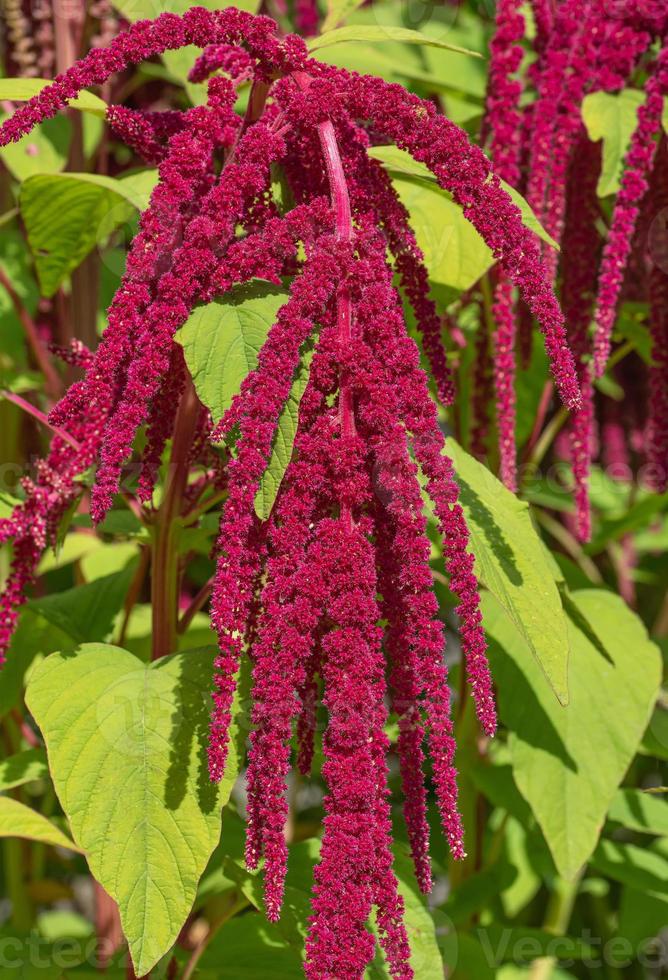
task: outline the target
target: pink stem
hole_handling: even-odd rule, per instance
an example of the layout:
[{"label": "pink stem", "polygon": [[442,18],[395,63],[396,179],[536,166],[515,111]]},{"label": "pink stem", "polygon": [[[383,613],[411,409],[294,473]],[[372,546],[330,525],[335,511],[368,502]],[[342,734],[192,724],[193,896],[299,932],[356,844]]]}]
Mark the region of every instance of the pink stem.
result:
[{"label": "pink stem", "polygon": [[0,395],[20,408],[39,421],[76,450],[79,451],[81,448],[80,444],[70,435],[62,429],[51,424],[45,414],[20,396],[7,391],[0,391]]},{"label": "pink stem", "polygon": [[[318,125],[319,138],[326,164],[332,200],[335,212],[337,238],[342,241],[351,241],[353,232],[349,194],[333,124],[328,120]],[[345,280],[339,287],[337,293],[337,318],[338,338],[341,346],[349,344],[352,338],[352,304],[349,289]],[[354,407],[352,393],[344,378],[344,372],[341,372],[340,382],[339,405],[342,438],[348,440],[355,436]],[[344,503],[341,508],[341,515],[349,531],[352,530],[352,516],[349,505]]]},{"label": "pink stem", "polygon": [[[317,125],[318,134],[326,166],[331,198],[335,214],[337,239],[343,242],[352,242],[353,230],[349,192],[333,124],[329,119]],[[338,338],[342,346],[350,343],[352,336],[352,301],[347,283],[343,281],[337,290],[337,316]],[[353,396],[342,371],[340,377],[339,406],[342,438],[347,440],[354,437],[356,429],[354,415]],[[348,530],[352,530],[352,514],[348,504],[342,502],[341,515]],[[304,72],[294,72],[295,80],[302,90],[306,90],[310,84],[310,79]]]},{"label": "pink stem", "polygon": [[42,343],[36,325],[4,271],[0,268],[0,284],[6,291],[25,332],[26,338],[31,349],[38,367],[42,372],[45,378],[45,386],[48,394],[55,398],[59,397],[61,389],[61,382],[57,372],[51,363]]}]

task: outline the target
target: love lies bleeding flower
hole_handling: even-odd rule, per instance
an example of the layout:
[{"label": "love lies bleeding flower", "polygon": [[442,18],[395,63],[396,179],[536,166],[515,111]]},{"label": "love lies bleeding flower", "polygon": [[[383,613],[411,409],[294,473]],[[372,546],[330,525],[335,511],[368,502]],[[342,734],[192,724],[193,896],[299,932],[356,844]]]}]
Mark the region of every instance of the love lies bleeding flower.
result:
[{"label": "love lies bleeding flower", "polygon": [[[290,280],[290,290],[250,374],[218,427],[200,408],[195,452],[234,433],[237,442],[227,469],[210,612],[219,639],[209,750],[210,777],[218,781],[225,771],[238,667],[247,652],[253,665],[253,704],[248,769],[247,863],[253,868],[264,858],[265,902],[270,920],[280,915],[287,862],[285,798],[293,729],[299,734],[298,765],[307,772],[314,756],[315,713],[320,700],[330,719],[323,739],[326,816],[307,945],[306,972],[309,977],[360,978],[374,954],[374,939],[366,926],[373,909],[392,976],[411,978],[410,953],[392,858],[388,784],[387,699],[399,722],[398,747],[408,835],[420,888],[431,888],[424,769],[429,758],[442,826],[455,858],[464,857],[462,824],[457,808],[450,695],[443,655],[445,636],[433,590],[420,471],[441,537],[444,563],[457,604],[465,666],[482,730],[493,736],[496,718],[469,537],[453,471],[416,345],[407,332],[402,298],[411,306],[441,399],[450,403],[454,391],[426,270],[406,213],[385,171],[367,152],[372,140],[393,143],[426,165],[483,237],[497,260],[506,302],[515,286],[541,327],[557,387],[568,408],[581,405],[578,378],[558,304],[536,242],[483,152],[433,106],[395,85],[318,63],[297,36],[280,37],[272,20],[235,11],[194,8],[181,17],[169,14],[135,24],[59,77],[0,127],[0,146],[20,137],[64,106],[88,85],[99,84],[128,64],[191,44],[203,49],[190,77],[208,81],[206,103],[181,113],[141,113],[111,106],[107,117],[116,134],[158,169],[159,179],[129,252],[124,277],[108,312],[108,327],[84,374],[51,412],[50,423],[77,440],[66,452],[65,492],[26,484],[26,501],[0,530],[17,543],[11,588],[5,597],[5,647],[25,588],[36,571],[33,553],[23,557],[25,523],[37,512],[45,528],[36,550],[47,542],[75,475],[97,461],[90,513],[99,522],[110,509],[139,428],[147,429],[137,496],[150,504],[165,443],[173,433],[188,379],[174,335],[195,307],[253,279]],[[313,352],[291,460],[268,520],[259,521],[253,504],[272,451],[278,420],[307,348]],[[283,210],[271,195],[273,169],[281,170],[295,205]],[[237,84],[253,80],[245,116],[235,113]],[[499,163],[513,177],[514,154]]]},{"label": "love lies bleeding flower", "polygon": [[[557,5],[535,0],[531,6],[536,31],[532,40],[525,36],[523,10],[511,0],[497,4],[496,32],[492,41],[486,115],[483,131],[494,166],[503,178],[524,192],[531,207],[562,252],[545,245],[544,256],[550,278],[559,283],[571,347],[575,354],[583,404],[568,423],[568,438],[557,441],[572,465],[576,512],[575,533],[581,542],[590,539],[591,523],[588,483],[596,441],[593,376],[602,375],[610,354],[613,328],[629,262],[646,250],[636,233],[640,212],[647,205],[666,84],[666,38],[668,22],[664,5],[622,0],[611,9],[606,0],[565,0]],[[617,93],[639,73],[649,71],[646,94],[631,141],[607,239],[602,249],[596,185],[600,164],[583,125],[583,100],[593,93]],[[515,489],[515,340],[520,344],[522,361],[529,361],[532,325],[521,305],[516,309],[510,285],[496,277],[493,299],[483,299],[484,314],[493,321],[493,372],[497,392],[496,421],[501,477],[510,488]],[[646,450],[651,471],[668,472],[668,461],[655,436],[666,428],[662,421],[654,421]],[[650,369],[651,392],[662,391],[663,342],[654,344],[654,365]],[[484,422],[475,411],[473,448],[479,457],[485,454]],[[489,357],[482,335],[490,331],[486,324],[481,332],[480,363],[475,374],[484,380]],[[655,310],[661,307],[662,282],[658,270],[654,275]],[[654,417],[664,418],[662,395],[652,399]],[[653,336],[662,336],[661,313],[653,315]],[[521,69],[523,52],[533,44],[533,58]],[[598,270],[593,302],[589,269]],[[588,326],[593,313],[596,325],[592,338]]]}]

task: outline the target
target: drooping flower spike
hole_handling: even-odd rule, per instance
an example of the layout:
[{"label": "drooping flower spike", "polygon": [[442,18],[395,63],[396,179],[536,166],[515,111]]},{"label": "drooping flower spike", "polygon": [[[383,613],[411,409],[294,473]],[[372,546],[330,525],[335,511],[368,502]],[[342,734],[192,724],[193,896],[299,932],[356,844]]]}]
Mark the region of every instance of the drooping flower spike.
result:
[{"label": "drooping flower spike", "polygon": [[638,121],[625,159],[621,187],[617,197],[599,276],[594,353],[595,374],[599,377],[604,371],[609,355],[618,300],[633,239],[633,235],[642,200],[647,190],[656,148],[657,137],[660,132],[664,98],[668,92],[668,43],[660,51],[653,73],[646,85],[646,101],[638,108]]},{"label": "drooping flower spike", "polygon": [[[487,95],[485,126],[489,132],[489,150],[492,163],[499,176],[515,188],[520,185],[521,120],[520,99],[523,86],[517,75],[523,56],[522,41],[525,31],[525,23],[518,0],[501,0],[496,10],[496,31],[490,46],[491,56]],[[493,340],[494,351],[493,370],[497,401],[497,421],[501,478],[509,489],[516,491],[516,460],[515,427],[516,421],[515,366],[516,317],[512,285],[503,275],[495,277],[492,311],[495,326]]]},{"label": "drooping flower spike", "polygon": [[[384,173],[365,155],[370,131],[424,162],[479,231],[541,325],[558,389],[569,408],[579,406],[578,382],[561,315],[534,238],[480,150],[432,105],[378,79],[358,76],[311,61],[300,38],[278,38],[273,22],[231,10],[195,10],[135,24],[103,50],[93,52],[20,110],[0,129],[0,144],[18,138],[79,93],[132,62],[191,43],[204,50],[193,71],[199,79],[222,67],[231,78],[211,77],[206,104],[176,116],[109,111],[114,131],[158,167],[159,181],[131,248],[125,276],[109,311],[109,325],[88,369],[52,413],[51,422],[72,433],[85,412],[98,420],[87,453],[73,451],[72,472],[99,461],[90,510],[99,521],[111,506],[139,426],[148,425],[138,495],[148,505],[184,382],[183,361],[173,337],[195,306],[254,278],[291,279],[290,293],[249,376],[217,431],[219,438],[235,427],[239,438],[227,474],[211,613],[219,638],[209,756],[212,779],[223,777],[239,658],[252,646],[254,701],[250,756],[247,858],[251,867],[264,857],[267,913],[279,916],[287,856],[284,837],[285,791],[293,726],[301,731],[300,765],[307,766],[318,694],[329,713],[323,773],[328,784],[325,829],[307,949],[307,975],[359,978],[374,953],[367,922],[373,907],[392,976],[412,977],[400,898],[392,868],[387,778],[385,658],[389,665],[390,700],[400,724],[399,753],[409,838],[421,888],[430,886],[422,759],[430,756],[439,813],[454,856],[463,857],[462,827],[457,808],[450,698],[443,658],[443,630],[431,586],[430,551],[416,466],[421,468],[443,542],[444,563],[456,598],[466,670],[483,730],[493,735],[496,720],[472,557],[455,479],[415,344],[406,334],[401,297],[392,284],[395,270],[413,307],[443,400],[453,397],[427,277],[406,215]],[[314,350],[292,458],[268,523],[259,522],[253,505],[292,379],[309,344]],[[273,165],[282,166],[297,206],[283,215],[269,194]],[[249,109],[242,120],[233,110],[239,77],[253,77]],[[15,611],[16,595],[26,581],[20,566],[6,602]],[[17,516],[4,536],[22,538]]]},{"label": "drooping flower spike", "polygon": [[[571,186],[579,179],[583,156],[580,148],[588,142],[582,122],[583,98],[590,92],[616,92],[630,81],[637,69],[646,69],[655,40],[662,44],[668,24],[664,5],[622,0],[611,10],[605,0],[564,0],[558,6],[537,0],[531,5],[536,29],[533,43],[536,57],[525,70],[526,96],[535,88],[535,99],[519,110],[517,99],[519,82],[514,72],[522,51],[521,17],[512,2],[497,4],[497,29],[492,42],[486,118],[483,129],[493,162],[500,175],[524,191],[531,206],[550,235],[562,246],[560,253],[546,246],[543,250],[551,278],[560,283],[583,396],[583,406],[568,425],[569,439],[559,441],[572,465],[575,485],[577,538],[586,542],[590,533],[588,478],[595,443],[593,406],[589,362],[593,355],[596,375],[603,372],[609,353],[616,308],[629,259],[644,250],[635,246],[634,230],[650,176],[656,136],[660,129],[665,54],[660,53],[656,65],[650,65],[647,100],[639,116],[600,269],[594,347],[589,336],[590,283],[579,283],[583,293],[578,295],[576,265],[569,257],[570,235],[575,234],[575,251],[588,238],[592,253],[585,253],[587,269],[599,255],[597,226],[602,218],[597,212],[595,191],[585,177],[590,199],[579,216],[571,205],[571,218],[567,219],[568,199],[579,191]],[[513,432],[515,319],[508,285],[498,281],[493,302],[486,301],[486,308],[493,312],[494,350],[500,466],[502,478],[512,489],[515,485]],[[519,333],[522,360],[526,365],[530,351],[531,322],[520,302]],[[471,447],[480,457],[484,455],[484,425],[479,424],[477,412]],[[487,370],[488,348],[481,330],[478,375],[482,380]],[[522,142],[518,156],[514,150],[519,138]]]},{"label": "drooping flower spike", "polygon": [[668,146],[665,135],[662,134],[656,156],[650,186],[649,196],[653,218],[650,235],[649,248],[651,268],[649,275],[650,329],[652,341],[652,362],[649,369],[649,391],[646,445],[647,459],[647,483],[658,492],[665,492],[668,488],[668,174]]},{"label": "drooping flower spike", "polygon": [[576,357],[582,392],[582,406],[569,420],[567,425],[568,439],[568,454],[572,466],[576,515],[575,530],[578,541],[587,542],[591,535],[591,518],[588,487],[591,462],[594,444],[594,397],[589,330],[595,297],[597,258],[600,252],[601,241],[597,226],[599,208],[596,191],[601,165],[601,148],[582,135],[572,160],[565,220],[562,295],[562,301],[571,346]]}]

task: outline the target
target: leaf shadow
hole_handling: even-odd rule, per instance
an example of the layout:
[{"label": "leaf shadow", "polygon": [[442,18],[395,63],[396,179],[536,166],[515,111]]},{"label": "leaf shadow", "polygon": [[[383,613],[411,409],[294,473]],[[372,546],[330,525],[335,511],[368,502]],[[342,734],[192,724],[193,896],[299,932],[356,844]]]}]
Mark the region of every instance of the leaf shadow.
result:
[{"label": "leaf shadow", "polygon": [[206,748],[208,738],[210,694],[213,656],[202,656],[203,650],[192,650],[180,655],[173,660],[169,658],[155,663],[154,669],[159,670],[164,666],[175,673],[175,696],[171,719],[169,767],[165,778],[164,801],[168,809],[176,811],[186,798],[191,772],[191,757],[194,745],[198,747],[195,775],[197,802],[203,813],[212,813],[217,806],[218,786],[209,779]]},{"label": "leaf shadow", "polygon": [[493,516],[491,512],[468,482],[458,473],[456,478],[460,491],[460,500],[462,504],[470,513],[473,520],[484,536],[490,549],[500,563],[504,573],[513,585],[520,586],[523,582],[523,578],[517,565],[512,548]]},{"label": "leaf shadow", "polygon": [[[154,668],[159,670],[163,664],[170,667],[176,680],[174,702],[171,719],[169,768],[165,779],[164,796],[167,809],[176,810],[184,800],[188,792],[188,781],[194,776],[198,805],[202,812],[208,814],[220,807],[219,785],[211,781],[208,769],[207,750],[212,703],[211,692],[213,685],[213,660],[216,652],[209,647],[182,652],[174,661],[170,658],[155,663]],[[245,752],[246,730],[246,713],[240,709],[238,699],[230,732],[230,758],[235,752],[238,759],[243,757]],[[194,773],[190,769],[194,747],[196,762]],[[239,686],[243,690],[243,678],[239,678]]]},{"label": "leaf shadow", "polygon": [[563,741],[559,732],[542,706],[528,679],[512,658],[494,638],[488,635],[489,645],[489,653],[492,664],[493,674],[497,681],[501,695],[500,704],[502,716],[505,723],[522,741],[557,758],[569,769],[574,772],[578,771],[577,762],[571,755]]}]

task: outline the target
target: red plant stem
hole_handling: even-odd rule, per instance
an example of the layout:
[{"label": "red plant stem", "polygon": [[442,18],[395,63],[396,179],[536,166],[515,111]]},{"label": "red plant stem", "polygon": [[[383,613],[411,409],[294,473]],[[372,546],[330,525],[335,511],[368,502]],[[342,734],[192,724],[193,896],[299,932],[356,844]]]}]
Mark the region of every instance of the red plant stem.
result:
[{"label": "red plant stem", "polygon": [[[326,164],[332,202],[335,212],[337,238],[342,241],[351,241],[353,232],[351,210],[348,189],[333,124],[328,120],[318,125],[319,138]],[[343,347],[352,340],[352,304],[348,285],[344,280],[339,287],[337,293],[337,323],[339,344]],[[339,407],[342,438],[347,441],[355,436],[355,425],[352,393],[345,381],[344,371],[340,374]],[[352,516],[349,505],[344,503],[341,507],[341,515],[348,530],[352,530]]]},{"label": "red plant stem", "polygon": [[[330,120],[326,120],[318,125],[318,134],[326,166],[332,203],[335,214],[337,238],[343,242],[351,242],[353,235],[353,229],[349,193],[334,128]],[[352,340],[352,304],[348,285],[344,280],[339,287],[337,293],[337,316],[338,338],[342,347]],[[340,374],[339,408],[342,438],[347,440],[355,436],[355,425],[352,393],[345,381],[344,371]],[[341,516],[348,529],[352,531],[352,514],[348,504],[341,503]],[[311,80],[302,73],[295,73],[295,77],[301,88],[306,89]]]},{"label": "red plant stem", "polygon": [[175,424],[169,468],[163,500],[157,516],[152,556],[152,661],[175,652],[177,643],[178,607],[178,526],[184,493],[188,479],[190,454],[197,426],[199,405],[192,381],[188,379],[180,404]]},{"label": "red plant stem", "polygon": [[117,904],[97,881],[93,879],[95,908],[95,927],[98,946],[97,951],[97,957],[100,970],[104,971],[108,968],[114,953],[119,949],[123,942],[123,936]]},{"label": "red plant stem", "polygon": [[213,578],[212,578],[204,584],[183,614],[177,625],[177,630],[179,634],[185,633],[190,625],[196,614],[203,608],[210,597],[213,587]]},{"label": "red plant stem", "polygon": [[43,744],[30,727],[22,716],[18,708],[11,709],[11,715],[20,731],[23,738],[29,744],[31,748],[41,748]]},{"label": "red plant stem", "polygon": [[20,396],[8,391],[0,391],[0,396],[13,403],[40,422],[55,433],[59,437],[65,441],[77,451],[81,448],[78,442],[68,433],[64,430],[51,424],[44,413]]},{"label": "red plant stem", "polygon": [[545,384],[536,412],[536,416],[533,428],[525,447],[524,456],[524,462],[528,459],[537,441],[543,427],[546,415],[553,397],[554,387],[554,383],[549,379]]},{"label": "red plant stem", "polygon": [[36,325],[14,289],[4,271],[0,267],[0,283],[7,293],[25,333],[27,341],[33,354],[35,361],[45,378],[45,387],[48,395],[54,399],[59,397],[62,389],[61,381],[56,370],[50,361],[47,353],[39,337]]}]

